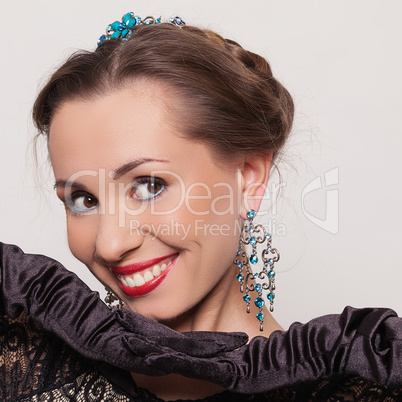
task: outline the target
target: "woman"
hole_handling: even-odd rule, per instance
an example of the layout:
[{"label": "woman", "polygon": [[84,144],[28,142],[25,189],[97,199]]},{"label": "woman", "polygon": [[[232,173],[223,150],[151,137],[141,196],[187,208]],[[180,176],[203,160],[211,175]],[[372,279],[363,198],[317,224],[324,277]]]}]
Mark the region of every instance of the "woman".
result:
[{"label": "woman", "polygon": [[[239,248],[241,229],[249,211],[257,211],[266,188],[271,165],[290,131],[293,117],[293,104],[290,95],[272,75],[269,65],[262,57],[249,53],[233,42],[224,40],[216,34],[187,26],[177,18],[171,23],[159,23],[151,18],[142,22],[132,13],[127,13],[120,23],[112,23],[110,36],[103,39],[95,52],[78,54],[60,68],[41,92],[34,107],[34,119],[39,130],[48,136],[49,153],[55,175],[57,195],[66,207],[69,244],[72,253],[89,268],[97,278],[132,310],[179,331],[245,331],[251,338],[261,333],[267,336],[280,327],[265,307],[261,290],[254,296],[240,293],[240,281],[243,288],[257,286],[256,280],[246,281],[246,259],[240,255],[241,273],[233,261]],[[135,374],[135,383],[164,397],[188,397],[180,388],[185,381],[181,378],[147,378]],[[211,393],[205,386],[200,395],[193,394],[194,386],[192,380],[189,384],[189,396],[203,397]],[[127,26],[127,37],[113,37],[126,32],[118,24]],[[266,275],[265,282],[269,283],[273,295],[273,279]],[[249,300],[250,314],[246,314],[245,298]],[[276,251],[272,250],[269,254],[274,261]]]},{"label": "woman", "polygon": [[[111,25],[108,38],[103,38],[96,51],[77,53],[57,70],[39,95],[34,108],[34,119],[39,130],[47,136],[50,156],[55,176],[57,194],[66,206],[69,246],[75,256],[130,309],[178,331],[245,331],[251,338],[261,334],[267,336],[281,329],[265,306],[272,306],[275,294],[274,267],[280,253],[270,245],[270,236],[252,222],[266,188],[270,169],[291,128],[293,116],[293,102],[286,89],[273,77],[268,63],[262,57],[246,51],[233,41],[225,40],[215,33],[187,26],[178,18],[164,25],[153,19],[141,23],[134,15],[126,14],[122,21]],[[155,378],[132,372],[133,382],[120,378],[106,370],[105,375],[127,393],[143,388],[164,399],[203,398],[220,392],[223,388],[173,375]],[[295,398],[316,392],[317,383],[283,390],[278,394]],[[256,277],[250,274],[250,266],[258,258],[264,261],[265,271]],[[172,363],[169,356],[153,362],[163,370]],[[255,245],[266,241],[270,249],[257,256]],[[262,298],[262,286],[269,290],[267,299]],[[144,391],[143,396],[152,399],[152,395]]]}]

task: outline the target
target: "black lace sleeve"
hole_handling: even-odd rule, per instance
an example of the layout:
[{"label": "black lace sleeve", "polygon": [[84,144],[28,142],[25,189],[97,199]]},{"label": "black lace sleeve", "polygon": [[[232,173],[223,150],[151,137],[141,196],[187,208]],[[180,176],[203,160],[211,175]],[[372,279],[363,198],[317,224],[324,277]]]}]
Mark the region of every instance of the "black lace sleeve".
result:
[{"label": "black lace sleeve", "polygon": [[[131,394],[123,390],[101,373],[94,362],[78,354],[60,339],[52,333],[44,330],[28,316],[23,313],[15,318],[0,316],[0,401],[20,402],[45,401],[65,402],[72,401],[86,402],[103,401],[128,402],[141,400],[135,391],[135,387],[131,386]],[[119,369],[116,378],[118,382],[120,376],[130,377],[128,373]]]},{"label": "black lace sleeve", "polygon": [[6,316],[0,317],[0,400],[12,401],[31,396],[44,391],[57,388],[72,382],[89,368],[89,363],[74,352],[52,333],[44,331],[27,316],[23,313],[16,318],[12,319]]}]

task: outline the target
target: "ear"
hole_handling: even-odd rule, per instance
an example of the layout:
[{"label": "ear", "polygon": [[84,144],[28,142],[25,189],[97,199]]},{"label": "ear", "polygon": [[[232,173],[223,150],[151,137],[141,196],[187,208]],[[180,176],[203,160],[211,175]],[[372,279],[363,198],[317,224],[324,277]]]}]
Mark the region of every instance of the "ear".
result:
[{"label": "ear", "polygon": [[246,156],[242,164],[241,171],[241,187],[242,193],[241,216],[243,219],[247,219],[246,215],[248,210],[252,209],[258,212],[264,195],[267,188],[272,159],[272,153],[262,155]]}]

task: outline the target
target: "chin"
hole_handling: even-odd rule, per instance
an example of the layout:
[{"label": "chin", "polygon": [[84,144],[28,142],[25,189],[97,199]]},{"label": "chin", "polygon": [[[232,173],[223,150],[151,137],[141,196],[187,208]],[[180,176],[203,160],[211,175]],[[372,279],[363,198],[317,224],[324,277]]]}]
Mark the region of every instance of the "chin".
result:
[{"label": "chin", "polygon": [[140,306],[139,307],[138,302],[131,302],[125,303],[131,310],[144,316],[156,322],[158,322],[170,327],[173,327],[185,319],[191,311],[191,309],[186,309],[184,310],[182,305],[176,307],[172,305],[167,305],[167,303],[162,306],[159,302],[155,307],[150,305],[146,307]]}]

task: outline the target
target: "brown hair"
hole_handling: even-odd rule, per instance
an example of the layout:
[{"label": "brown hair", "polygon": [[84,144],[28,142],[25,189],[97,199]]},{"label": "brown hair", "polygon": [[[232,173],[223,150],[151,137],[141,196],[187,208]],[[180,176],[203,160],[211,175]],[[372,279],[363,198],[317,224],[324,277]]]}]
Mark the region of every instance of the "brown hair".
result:
[{"label": "brown hair", "polygon": [[148,79],[159,80],[184,102],[169,102],[168,107],[177,128],[190,138],[205,142],[215,154],[225,158],[256,152],[261,153],[272,151],[275,157],[287,138],[293,122],[294,107],[292,99],[288,92],[273,76],[268,62],[257,54],[247,51],[235,42],[225,39],[211,31],[188,26],[180,29],[168,23],[149,26],[140,26],[129,41],[113,40],[104,42],[94,52],[82,51],[73,54],[53,75],[37,97],[33,110],[33,119],[40,133],[48,135],[53,114],[64,102],[75,99],[90,99],[94,96],[105,94],[122,87],[134,79]]}]

